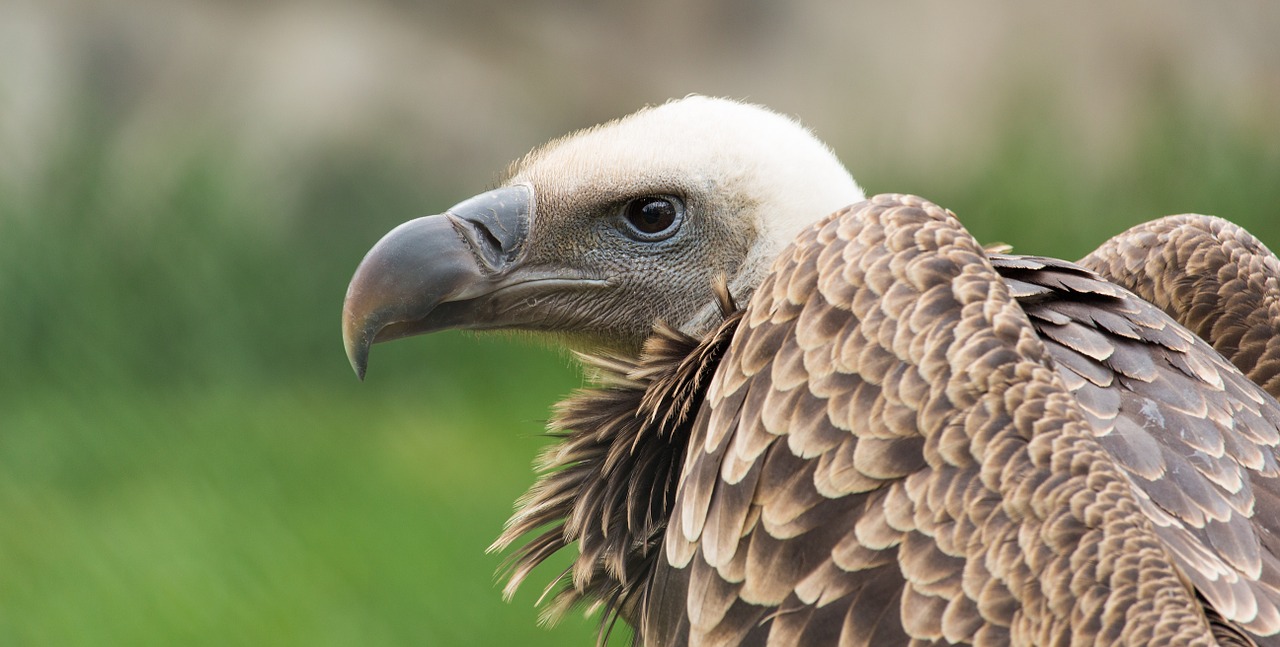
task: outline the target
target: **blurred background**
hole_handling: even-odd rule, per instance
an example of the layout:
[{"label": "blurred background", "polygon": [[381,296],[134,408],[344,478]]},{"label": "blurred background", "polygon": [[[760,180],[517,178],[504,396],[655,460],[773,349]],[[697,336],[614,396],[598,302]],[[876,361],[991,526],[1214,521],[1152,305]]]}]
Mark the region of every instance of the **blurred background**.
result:
[{"label": "blurred background", "polygon": [[502,557],[483,553],[525,488],[550,404],[582,381],[565,355],[510,339],[446,333],[375,348],[368,382],[357,383],[343,355],[337,317],[348,277],[370,244],[398,222],[437,211],[491,186],[507,163],[546,139],[691,92],[742,98],[798,116],[834,147],[869,193],[911,191],[953,209],[982,241],[1005,241],[1019,251],[1077,258],[1114,233],[1158,215],[1194,211],[1232,218],[1275,247],[1280,240],[1280,4],[1261,0],[1028,3],[1013,0],[784,3],[718,0],[623,2],[414,1],[0,0],[0,482],[0,645],[590,645],[596,622],[575,616],[552,630],[537,627],[536,593],[566,562],[543,569],[511,604],[503,603],[494,576]]}]

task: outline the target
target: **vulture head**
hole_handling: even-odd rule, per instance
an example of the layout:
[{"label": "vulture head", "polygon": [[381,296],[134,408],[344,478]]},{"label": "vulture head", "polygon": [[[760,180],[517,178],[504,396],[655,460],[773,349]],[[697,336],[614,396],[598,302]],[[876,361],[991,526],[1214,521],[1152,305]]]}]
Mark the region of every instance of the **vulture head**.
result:
[{"label": "vulture head", "polygon": [[549,143],[516,162],[502,186],[459,203],[442,214],[409,221],[390,232],[372,248],[358,268],[347,292],[343,315],[344,342],[353,368],[363,377],[372,343],[451,328],[549,333],[571,347],[635,356],[658,320],[689,334],[702,334],[719,316],[711,284],[722,277],[734,298],[743,302],[764,275],[774,257],[802,228],[837,209],[863,199],[862,192],[831,151],[794,120],[766,109],[726,100],[694,96],[657,106]]}]

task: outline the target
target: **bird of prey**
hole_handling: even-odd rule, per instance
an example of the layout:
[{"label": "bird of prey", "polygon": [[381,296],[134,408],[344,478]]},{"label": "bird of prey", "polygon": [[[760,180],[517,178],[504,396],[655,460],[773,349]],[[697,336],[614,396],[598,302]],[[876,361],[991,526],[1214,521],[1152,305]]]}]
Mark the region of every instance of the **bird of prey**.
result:
[{"label": "bird of prey", "polygon": [[1077,263],[984,250],[950,212],[915,196],[881,195],[867,199],[831,151],[792,119],[757,106],[695,95],[552,141],[518,161],[500,187],[392,230],[371,249],[354,274],[344,303],[343,330],[348,357],[362,378],[373,343],[444,329],[531,331],[576,349],[595,382],[558,405],[551,426],[558,440],[539,460],[540,475],[494,547],[511,549],[508,591],[557,550],[573,550],[573,564],[548,589],[550,618],[581,605],[630,624],[643,645],[1280,645],[1280,404],[1280,262],[1253,236],[1222,219],[1191,215],[1160,219],[1122,233]]}]

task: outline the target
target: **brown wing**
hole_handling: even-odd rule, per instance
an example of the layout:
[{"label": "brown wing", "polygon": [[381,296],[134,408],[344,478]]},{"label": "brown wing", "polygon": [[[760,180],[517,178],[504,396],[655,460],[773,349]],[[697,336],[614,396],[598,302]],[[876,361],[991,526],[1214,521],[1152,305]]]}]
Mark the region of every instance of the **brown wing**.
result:
[{"label": "brown wing", "polygon": [[755,295],[698,413],[660,563],[638,613],[643,636],[652,644],[888,645],[913,643],[1030,644],[1099,643],[1212,644],[1206,617],[1147,517],[1126,475],[1099,443],[1031,324],[977,244],[949,213],[916,197],[880,196],[842,212],[806,233],[786,251]]},{"label": "brown wing", "polygon": [[1005,277],[1056,362],[1060,376],[1077,399],[1099,441],[1129,477],[1144,511],[1185,575],[1222,619],[1249,631],[1261,642],[1275,642],[1280,628],[1280,563],[1275,554],[1280,545],[1271,531],[1280,529],[1280,471],[1276,459],[1276,445],[1280,440],[1280,405],[1204,342],[1149,303],[1071,263],[1050,259],[995,255],[991,261]]}]

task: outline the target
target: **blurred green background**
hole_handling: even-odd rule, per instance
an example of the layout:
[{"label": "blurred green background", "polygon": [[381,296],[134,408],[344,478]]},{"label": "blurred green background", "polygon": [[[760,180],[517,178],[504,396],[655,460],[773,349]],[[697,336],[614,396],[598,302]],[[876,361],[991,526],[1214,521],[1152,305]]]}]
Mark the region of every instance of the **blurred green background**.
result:
[{"label": "blurred green background", "polygon": [[488,188],[508,162],[551,137],[690,92],[745,98],[799,116],[836,149],[868,192],[917,192],[954,210],[982,240],[1011,242],[1018,251],[1077,257],[1127,226],[1164,214],[1192,211],[1222,215],[1280,246],[1280,4],[1264,2],[1090,1],[1060,6],[1008,1],[879,3],[657,2],[272,1],[0,1],[0,527],[0,645],[590,645],[595,621],[576,617],[551,630],[538,628],[534,599],[560,566],[546,568],[508,605],[493,578],[502,557],[483,553],[533,476],[530,466],[550,404],[582,381],[564,354],[513,339],[444,334],[376,347],[367,383],[356,382],[342,353],[337,317],[347,280],[366,249],[390,227]]}]

